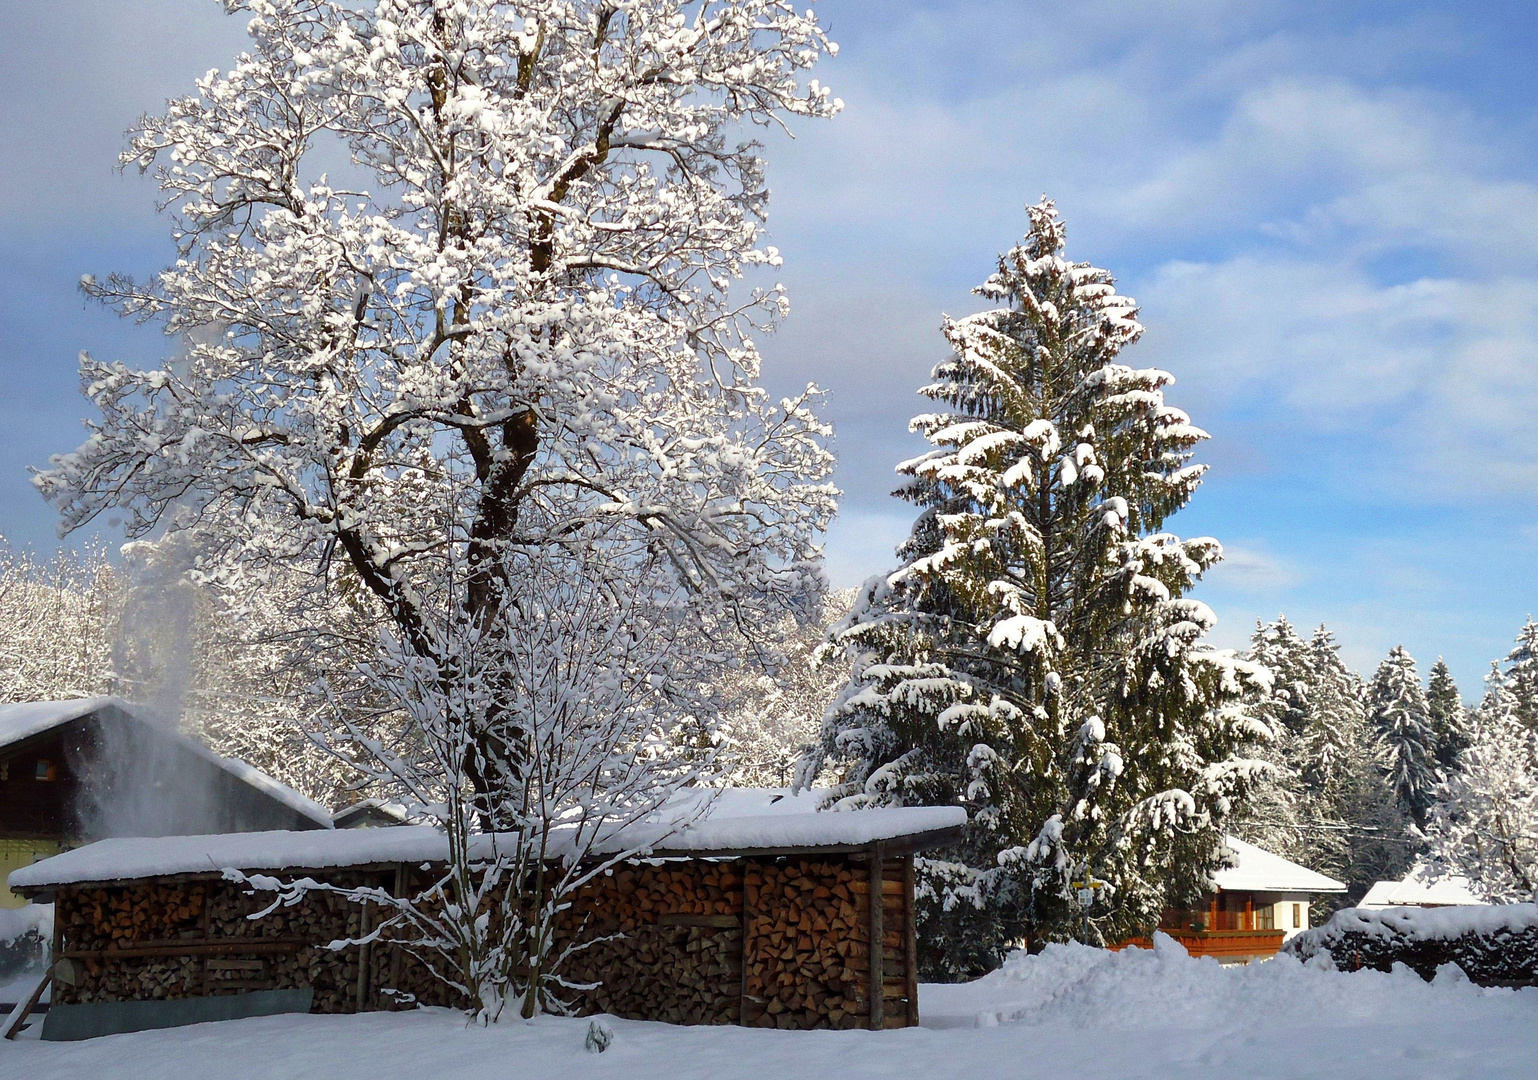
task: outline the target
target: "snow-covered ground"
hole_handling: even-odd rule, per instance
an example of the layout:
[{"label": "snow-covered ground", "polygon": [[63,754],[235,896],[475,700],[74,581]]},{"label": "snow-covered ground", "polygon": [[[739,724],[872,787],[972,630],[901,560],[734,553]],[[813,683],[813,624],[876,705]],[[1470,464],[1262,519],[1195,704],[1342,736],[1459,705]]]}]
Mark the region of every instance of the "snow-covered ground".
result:
[{"label": "snow-covered ground", "polygon": [[583,1050],[588,1021],[551,1019],[466,1030],[461,1016],[441,1010],[392,1015],[271,1017],[58,1045],[24,1040],[0,1046],[0,1079],[52,1080],[85,1076],[118,1079],[247,1074],[269,1077],[387,1080],[496,1080],[543,1077],[643,1080],[891,1078],[990,1080],[994,1077],[1179,1078],[1183,1080],[1326,1077],[1356,1080],[1497,1080],[1538,1077],[1538,990],[1479,989],[1448,972],[1429,985],[1410,973],[1334,973],[1283,958],[1246,968],[1221,968],[1165,942],[1159,950],[1113,954],[1074,946],[1050,948],[1038,957],[1015,956],[1000,972],[966,986],[925,986],[921,998],[926,1027],[901,1031],[795,1033],[613,1021],[616,1044],[601,1056]]}]

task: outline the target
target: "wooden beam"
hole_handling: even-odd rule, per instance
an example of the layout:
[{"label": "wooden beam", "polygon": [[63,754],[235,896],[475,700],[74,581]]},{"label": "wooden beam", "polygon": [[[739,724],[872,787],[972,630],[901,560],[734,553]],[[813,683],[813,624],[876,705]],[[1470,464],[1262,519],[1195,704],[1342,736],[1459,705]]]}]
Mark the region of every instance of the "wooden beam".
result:
[{"label": "wooden beam", "polygon": [[750,864],[746,859],[741,864],[742,895],[741,928],[740,940],[741,948],[741,961],[738,1026],[747,1026],[748,996],[748,962],[750,954],[748,946],[751,923],[751,913],[747,880]]},{"label": "wooden beam", "polygon": [[52,980],[54,967],[50,967],[39,979],[37,984],[27,998],[14,1010],[6,1024],[2,1037],[6,1040],[14,1040],[21,1030],[26,1020],[38,1003],[44,990]]},{"label": "wooden beam", "polygon": [[73,959],[101,961],[128,958],[238,954],[258,954],[292,952],[307,947],[323,948],[322,943],[302,938],[253,938],[226,938],[209,941],[178,941],[117,947],[100,950],[65,950],[61,956]]},{"label": "wooden beam", "polygon": [[[409,884],[409,872],[406,864],[402,863],[394,865],[394,881],[391,895],[397,899],[405,898]],[[403,950],[397,942],[391,946],[389,981],[391,991],[398,991],[400,982],[400,973]],[[396,1003],[396,998],[392,996],[392,1008]]]},{"label": "wooden beam", "polygon": [[869,974],[870,980],[869,1003],[869,1025],[872,1030],[881,1030],[884,1024],[884,973],[883,878],[885,849],[880,841],[871,847],[870,869],[869,918]]},{"label": "wooden beam", "polygon": [[910,853],[903,858],[904,909],[908,1002],[906,1020],[908,1026],[919,1026],[918,976],[916,944],[915,879],[914,856]]},{"label": "wooden beam", "polygon": [[[368,977],[371,954],[370,944],[366,941],[359,944],[358,961],[358,971],[356,983],[356,993],[357,999],[355,1012],[365,1012],[366,999],[369,987]],[[371,909],[368,901],[363,901],[360,906],[360,937],[366,937],[371,929]]]}]

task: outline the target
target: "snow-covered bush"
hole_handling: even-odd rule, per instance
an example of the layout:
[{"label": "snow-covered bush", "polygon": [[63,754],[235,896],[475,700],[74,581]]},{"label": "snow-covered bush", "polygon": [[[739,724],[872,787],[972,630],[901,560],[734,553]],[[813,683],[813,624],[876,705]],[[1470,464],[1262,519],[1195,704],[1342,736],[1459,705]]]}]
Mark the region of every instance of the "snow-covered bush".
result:
[{"label": "snow-covered bush", "polygon": [[1326,953],[1337,970],[1350,971],[1366,968],[1387,971],[1400,962],[1430,981],[1443,964],[1455,963],[1470,980],[1481,985],[1538,985],[1538,903],[1428,908],[1413,907],[1372,910],[1350,908],[1336,912],[1326,924],[1297,935],[1284,946],[1285,953],[1306,961]]}]

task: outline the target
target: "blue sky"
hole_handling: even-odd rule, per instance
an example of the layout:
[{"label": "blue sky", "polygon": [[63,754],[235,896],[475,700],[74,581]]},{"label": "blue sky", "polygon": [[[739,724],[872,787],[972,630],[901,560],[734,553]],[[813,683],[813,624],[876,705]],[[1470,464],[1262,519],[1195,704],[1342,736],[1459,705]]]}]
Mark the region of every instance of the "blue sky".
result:
[{"label": "blue sky", "polygon": [[[1069,223],[1069,255],[1107,267],[1142,305],[1147,334],[1126,359],[1176,374],[1171,398],[1214,436],[1200,454],[1213,470],[1190,508],[1169,522],[1176,533],[1218,536],[1230,554],[1197,593],[1219,613],[1218,643],[1241,645],[1257,617],[1330,624],[1354,665],[1367,669],[1400,641],[1424,664],[1445,654],[1469,699],[1538,599],[1538,15],[1523,3],[1228,3],[1206,0],[1051,3],[887,3],[823,0],[816,5],[842,50],[819,74],[847,104],[843,116],[771,141],[772,240],[784,251],[793,318],[766,346],[768,382],[787,391],[812,379],[829,389],[846,499],[828,546],[830,574],[842,585],[886,568],[912,514],[888,497],[894,463],[914,449],[905,421],[920,405],[913,392],[943,353],[939,317],[976,309],[969,292],[1024,227],[1024,204],[1050,193]],[[150,364],[168,349],[164,338],[87,307],[74,287],[82,272],[151,271],[170,254],[148,184],[111,171],[123,128],[237,49],[241,30],[212,0],[53,0],[47,5],[0,4],[0,531],[15,543],[53,546],[52,512],[29,488],[25,468],[79,442],[78,350]]]}]

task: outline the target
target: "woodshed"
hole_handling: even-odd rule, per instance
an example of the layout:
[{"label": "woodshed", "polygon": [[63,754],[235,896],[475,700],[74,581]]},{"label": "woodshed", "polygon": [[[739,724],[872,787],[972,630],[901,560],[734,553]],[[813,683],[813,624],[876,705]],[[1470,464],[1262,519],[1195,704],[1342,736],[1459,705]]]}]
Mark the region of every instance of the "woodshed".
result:
[{"label": "woodshed", "polygon": [[[650,846],[645,857],[620,863],[577,895],[573,912],[592,934],[615,935],[581,953],[569,976],[601,985],[576,997],[577,1011],[690,1024],[736,1024],[793,1029],[910,1026],[918,1023],[913,912],[913,856],[916,851],[955,842],[966,817],[960,808],[917,808],[830,812],[768,812],[775,793],[736,792],[726,808]],[[326,943],[367,933],[372,908],[320,893],[255,921],[247,918],[272,898],[223,879],[222,868],[398,890],[415,889],[435,877],[443,856],[443,837],[429,826],[106,840],[13,873],[11,888],[56,906],[53,1015],[67,1007],[143,1001],[173,1002],[287,991],[321,1013],[457,1004],[417,961],[386,940],[332,951]]]}]

